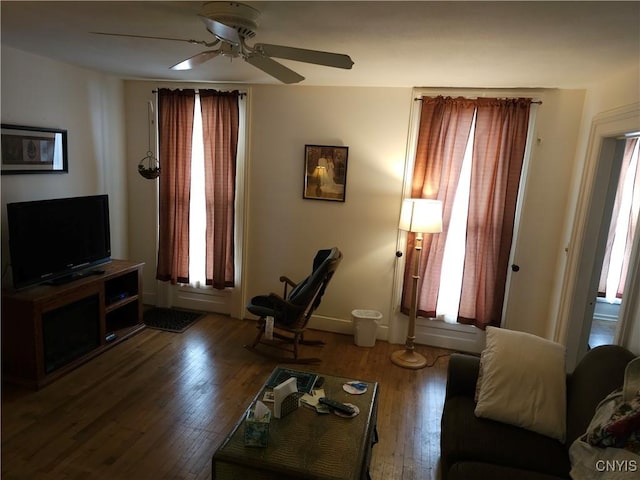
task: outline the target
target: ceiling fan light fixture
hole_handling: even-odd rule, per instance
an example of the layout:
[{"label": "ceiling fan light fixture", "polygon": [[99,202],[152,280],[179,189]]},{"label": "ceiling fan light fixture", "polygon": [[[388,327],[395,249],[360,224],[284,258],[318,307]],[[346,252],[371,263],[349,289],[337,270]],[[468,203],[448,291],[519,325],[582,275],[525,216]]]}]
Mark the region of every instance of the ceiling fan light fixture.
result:
[{"label": "ceiling fan light fixture", "polygon": [[221,43],[219,50],[219,54],[228,57],[235,58],[239,57],[242,53],[243,49],[242,49],[241,45],[234,45],[226,43]]}]

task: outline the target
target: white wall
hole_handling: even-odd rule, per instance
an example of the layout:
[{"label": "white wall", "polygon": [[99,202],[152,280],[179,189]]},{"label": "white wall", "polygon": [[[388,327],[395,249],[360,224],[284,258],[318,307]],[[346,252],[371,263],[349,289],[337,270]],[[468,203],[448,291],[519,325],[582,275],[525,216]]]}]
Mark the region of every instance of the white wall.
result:
[{"label": "white wall", "polygon": [[589,131],[593,117],[600,113],[635,103],[640,101],[640,64],[637,64],[629,68],[614,72],[610,76],[600,83],[594,84],[589,88],[585,103],[582,129],[583,137],[579,152],[586,150],[586,144],[588,140]]},{"label": "white wall", "polygon": [[[252,118],[247,274],[248,296],[274,291],[281,294],[277,278],[283,273],[298,281],[310,273],[312,257],[318,249],[336,246],[343,252],[344,258],[317,313],[319,317],[337,320],[332,328],[351,332],[350,313],[354,308],[378,310],[384,314],[382,325],[387,326],[390,312],[398,220],[400,207],[409,115],[412,100],[410,88],[336,88],[268,86],[253,88],[251,103]],[[345,203],[303,199],[304,144],[345,145],[349,147],[346,193]],[[315,319],[317,326],[324,319]],[[385,327],[380,334],[387,335]]]},{"label": "white wall", "polygon": [[68,131],[69,174],[51,174],[3,175],[1,179],[3,255],[2,259],[3,271],[9,260],[7,246],[6,203],[10,202],[109,193],[110,204],[112,255],[115,259],[128,257],[127,204],[124,146],[124,109],[122,80],[2,46],[1,73],[2,123],[64,129]]},{"label": "white wall", "polygon": [[[156,250],[157,224],[157,187],[158,181],[143,178],[137,171],[137,165],[144,158],[149,147],[149,124],[148,101],[154,101],[155,96],[152,92],[158,84],[149,82],[137,82],[125,81],[125,116],[127,120],[126,149],[126,157],[128,180],[128,194],[129,202],[128,207],[130,236],[129,237],[129,249],[130,259],[146,263],[143,273],[143,289],[145,303],[155,303],[156,291],[157,287],[155,277],[157,262]],[[155,131],[152,140],[152,152],[156,154],[155,143]]]}]

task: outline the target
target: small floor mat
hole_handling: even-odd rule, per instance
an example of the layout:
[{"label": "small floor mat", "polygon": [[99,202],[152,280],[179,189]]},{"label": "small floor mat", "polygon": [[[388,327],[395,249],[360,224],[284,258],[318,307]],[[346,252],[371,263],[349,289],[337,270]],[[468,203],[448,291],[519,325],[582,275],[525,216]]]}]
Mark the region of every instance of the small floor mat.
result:
[{"label": "small floor mat", "polygon": [[206,313],[194,311],[155,307],[144,311],[144,322],[147,327],[172,332],[179,333],[183,332],[198,320],[206,315]]}]

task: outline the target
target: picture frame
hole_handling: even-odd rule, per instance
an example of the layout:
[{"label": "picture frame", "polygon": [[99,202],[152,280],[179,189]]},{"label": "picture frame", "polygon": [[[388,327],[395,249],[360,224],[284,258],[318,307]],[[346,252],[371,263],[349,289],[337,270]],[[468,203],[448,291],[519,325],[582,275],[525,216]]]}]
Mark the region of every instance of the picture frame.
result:
[{"label": "picture frame", "polygon": [[2,123],[1,128],[1,174],[64,173],[68,173],[67,140],[67,130],[7,124]]},{"label": "picture frame", "polygon": [[303,198],[307,199],[345,202],[348,159],[348,146],[309,145],[305,145]]}]

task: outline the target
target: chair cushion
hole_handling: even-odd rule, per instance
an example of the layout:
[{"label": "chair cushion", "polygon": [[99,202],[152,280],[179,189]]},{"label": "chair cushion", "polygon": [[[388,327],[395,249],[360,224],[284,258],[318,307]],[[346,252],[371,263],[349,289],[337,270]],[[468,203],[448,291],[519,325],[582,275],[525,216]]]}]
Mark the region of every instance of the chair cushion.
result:
[{"label": "chair cushion", "polygon": [[264,295],[252,297],[247,306],[247,309],[252,313],[260,317],[273,316],[275,315],[274,309],[275,307],[272,300],[268,296]]},{"label": "chair cushion", "polygon": [[443,463],[445,469],[460,461],[482,462],[563,477],[567,477],[570,469],[568,454],[564,444],[547,436],[504,423],[478,417],[474,414],[475,404],[473,396],[454,396],[445,401],[441,429],[441,452]]},{"label": "chair cushion", "polygon": [[487,327],[486,349],[482,352],[481,365],[482,373],[475,412],[477,416],[499,421],[530,430],[564,442],[566,427],[566,386],[565,349],[562,345],[528,333],[492,327]]}]

